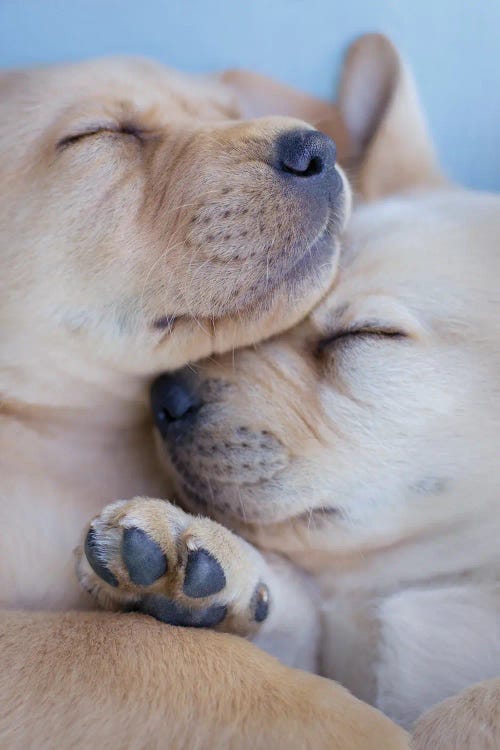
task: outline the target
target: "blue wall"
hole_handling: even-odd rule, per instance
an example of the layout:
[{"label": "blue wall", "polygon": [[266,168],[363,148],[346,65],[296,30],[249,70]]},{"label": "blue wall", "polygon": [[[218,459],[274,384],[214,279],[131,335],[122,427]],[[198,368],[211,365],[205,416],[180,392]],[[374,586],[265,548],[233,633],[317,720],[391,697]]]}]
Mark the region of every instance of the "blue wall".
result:
[{"label": "blue wall", "polygon": [[402,49],[412,65],[437,146],[448,175],[473,187],[500,189],[500,0],[0,0],[0,66],[18,66],[81,58],[112,53],[140,53],[188,71],[212,70],[235,65],[246,66],[275,76],[319,95],[329,96],[336,79],[342,52],[350,41],[362,32],[375,30],[387,32]]}]

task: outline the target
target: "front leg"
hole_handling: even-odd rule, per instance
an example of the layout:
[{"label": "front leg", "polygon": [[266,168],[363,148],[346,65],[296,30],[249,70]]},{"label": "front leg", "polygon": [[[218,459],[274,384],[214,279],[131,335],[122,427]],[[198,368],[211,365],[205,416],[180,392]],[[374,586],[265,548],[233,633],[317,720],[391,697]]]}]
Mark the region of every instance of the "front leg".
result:
[{"label": "front leg", "polygon": [[258,550],[221,525],[207,518],[192,516],[166,501],[144,498],[110,504],[91,524],[82,546],[77,549],[77,574],[82,585],[104,608],[116,610],[136,610],[170,624],[198,627],[207,627],[253,638],[258,645],[292,665],[314,670],[316,666],[316,651],[318,636],[318,614],[311,585],[305,575],[278,556],[261,554]]}]

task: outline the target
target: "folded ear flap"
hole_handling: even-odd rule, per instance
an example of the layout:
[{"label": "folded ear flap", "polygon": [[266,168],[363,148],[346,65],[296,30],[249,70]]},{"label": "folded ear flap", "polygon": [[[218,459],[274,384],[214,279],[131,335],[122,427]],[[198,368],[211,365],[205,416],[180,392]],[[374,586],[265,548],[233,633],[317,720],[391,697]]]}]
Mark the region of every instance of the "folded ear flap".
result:
[{"label": "folded ear flap", "polygon": [[252,118],[274,115],[287,116],[306,121],[332,138],[336,142],[338,158],[340,163],[347,158],[350,148],[346,129],[338,107],[334,104],[309,95],[266,76],[239,69],[232,69],[220,74],[219,79],[232,91],[241,117]]},{"label": "folded ear flap", "polygon": [[348,50],[341,78],[339,108],[349,135],[350,151],[347,165],[353,174],[356,189],[363,199],[370,200],[411,188],[443,184],[445,180],[439,168],[420,105],[412,76],[395,47],[387,38],[379,34],[369,34],[358,39]]}]

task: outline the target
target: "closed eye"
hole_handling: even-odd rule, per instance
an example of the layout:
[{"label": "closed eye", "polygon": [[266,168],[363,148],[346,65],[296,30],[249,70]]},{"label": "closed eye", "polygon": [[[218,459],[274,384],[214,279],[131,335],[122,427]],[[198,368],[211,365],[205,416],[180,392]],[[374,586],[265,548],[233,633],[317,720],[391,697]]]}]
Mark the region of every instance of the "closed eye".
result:
[{"label": "closed eye", "polygon": [[57,144],[57,148],[61,149],[74,144],[86,138],[107,134],[122,135],[129,135],[141,140],[143,134],[140,129],[131,124],[123,124],[108,123],[104,124],[90,125],[89,127],[67,135],[60,139]]},{"label": "closed eye", "polygon": [[320,340],[317,346],[317,353],[320,354],[329,348],[342,341],[367,338],[396,339],[405,339],[409,336],[402,331],[396,328],[380,326],[363,325],[354,327],[350,329],[342,329]]}]

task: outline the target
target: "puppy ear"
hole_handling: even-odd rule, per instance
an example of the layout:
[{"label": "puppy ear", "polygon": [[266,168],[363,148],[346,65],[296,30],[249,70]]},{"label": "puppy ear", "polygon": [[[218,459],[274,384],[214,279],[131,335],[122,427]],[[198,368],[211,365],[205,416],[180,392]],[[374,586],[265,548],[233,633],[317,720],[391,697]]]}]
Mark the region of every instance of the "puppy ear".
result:
[{"label": "puppy ear", "polygon": [[350,148],[347,133],[338,106],[295,89],[266,76],[239,69],[232,69],[221,73],[219,78],[231,91],[234,96],[241,118],[253,118],[274,115],[288,116],[303,120],[330,136],[336,142],[338,158],[340,163],[347,158]]},{"label": "puppy ear", "polygon": [[412,76],[394,45],[381,34],[369,34],[358,39],[348,50],[341,77],[339,108],[349,135],[350,150],[347,166],[354,176],[355,186],[363,199],[370,200],[415,187],[444,184],[445,180],[439,168],[421,109]]}]

